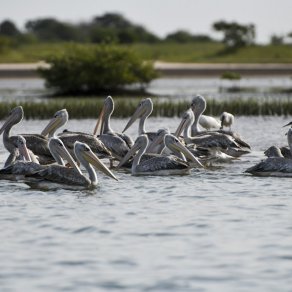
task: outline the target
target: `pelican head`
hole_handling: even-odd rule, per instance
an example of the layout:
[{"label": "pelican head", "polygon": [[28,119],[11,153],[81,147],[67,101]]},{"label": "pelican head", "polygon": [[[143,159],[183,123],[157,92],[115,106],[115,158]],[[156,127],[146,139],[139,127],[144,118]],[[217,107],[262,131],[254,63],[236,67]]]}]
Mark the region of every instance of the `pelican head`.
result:
[{"label": "pelican head", "polygon": [[264,154],[268,157],[283,157],[283,156],[280,149],[279,148],[275,146],[273,146],[269,147],[266,151],[265,149]]},{"label": "pelican head", "polygon": [[112,97],[110,96],[109,96],[105,99],[104,104],[102,110],[98,118],[93,134],[94,135],[96,136],[98,131],[100,125],[100,134],[103,134],[104,128],[104,116],[109,117],[111,116],[114,110],[114,102]]},{"label": "pelican head", "polygon": [[87,144],[76,141],[74,144],[74,151],[76,156],[80,162],[89,172],[90,170],[90,164],[94,166],[96,168],[101,171],[108,176],[116,180],[118,180],[114,174],[110,171],[106,165],[104,165],[102,161],[93,153],[91,149]]},{"label": "pelican head", "polygon": [[292,121],[287,124],[282,127],[291,126],[292,127]]},{"label": "pelican head", "polygon": [[223,112],[220,117],[221,125],[220,129],[223,129],[223,126],[227,126],[231,127],[231,125],[232,125],[234,121],[234,117],[231,113],[225,112]]},{"label": "pelican head", "polygon": [[144,153],[149,143],[149,141],[147,135],[143,134],[139,136],[138,136],[134,144],[130,150],[127,153],[124,157],[120,162],[117,167],[118,168],[120,167],[133,156],[135,156],[136,152],[141,149],[142,149],[143,154]]},{"label": "pelican head", "polygon": [[153,103],[151,99],[152,98],[148,98],[141,100],[141,101],[136,109],[136,110],[131,118],[127,124],[122,132],[124,133],[138,118],[142,118],[143,117],[145,119],[152,113],[153,109]]},{"label": "pelican head", "polygon": [[62,110],[57,111],[42,132],[41,135],[46,136],[52,137],[57,129],[61,127],[66,124],[69,118],[69,117],[68,113],[66,109],[62,109]]},{"label": "pelican head", "polygon": [[187,158],[197,166],[199,167],[203,167],[203,166],[193,154],[180,142],[178,138],[173,135],[169,134],[166,134],[164,138],[165,145],[174,153],[179,152],[185,155],[186,159]]},{"label": "pelican head", "polygon": [[78,167],[76,163],[68,151],[63,143],[59,138],[53,137],[49,139],[48,145],[51,153],[57,163],[64,166],[65,164],[63,159],[65,159],[70,165],[72,167],[76,169],[78,169]]},{"label": "pelican head", "polygon": [[194,112],[195,113],[203,113],[205,111],[206,107],[206,101],[204,97],[200,95],[195,96],[192,100],[191,104],[191,108]]},{"label": "pelican head", "polygon": [[18,106],[14,108],[13,108],[10,112],[6,120],[0,130],[0,135],[2,134],[5,129],[9,126],[11,127],[14,125],[18,124],[23,118],[24,114],[22,106]]},{"label": "pelican head", "polygon": [[179,137],[185,128],[189,128],[194,122],[194,114],[192,110],[190,109],[183,113],[181,122],[178,127],[175,133],[175,136],[178,137]]},{"label": "pelican head", "polygon": [[[157,130],[155,139],[153,141],[149,146],[147,150],[147,153],[158,153],[162,152],[162,151],[164,147],[164,138],[166,134],[170,134],[170,132],[168,128],[162,128]],[[163,148],[160,148],[160,146],[163,142]],[[159,147],[157,150],[158,145],[159,146]]]},{"label": "pelican head", "polygon": [[19,150],[19,154],[23,157],[25,161],[31,161],[31,158],[29,154],[28,148],[26,146],[26,141],[24,137],[20,135],[17,135],[16,138],[16,145],[15,145],[18,149]]}]

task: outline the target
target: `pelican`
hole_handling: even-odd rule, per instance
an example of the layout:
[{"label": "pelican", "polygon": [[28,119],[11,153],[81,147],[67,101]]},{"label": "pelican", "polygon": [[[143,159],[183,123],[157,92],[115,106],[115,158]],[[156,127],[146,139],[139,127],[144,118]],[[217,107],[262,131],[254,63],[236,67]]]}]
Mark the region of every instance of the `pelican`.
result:
[{"label": "pelican", "polygon": [[238,152],[234,151],[231,153],[227,153],[230,155],[238,157],[239,156],[243,154],[248,153],[251,151],[247,150],[251,148],[249,144],[242,140],[242,139],[237,133],[230,131],[219,130],[217,131],[202,131],[199,129],[198,122],[203,112],[205,111],[206,107],[206,102],[205,98],[199,95],[198,95],[192,99],[191,108],[193,112],[195,117],[194,122],[191,129],[192,133],[190,133],[194,136],[204,135],[206,134],[213,135],[213,133],[221,133],[232,137],[241,147],[246,148],[246,150]]},{"label": "pelican", "polygon": [[98,137],[102,142],[111,152],[114,157],[120,160],[126,155],[129,150],[133,145],[133,141],[128,135],[124,134],[117,133],[113,131],[110,125],[110,118],[114,110],[114,103],[112,97],[108,96],[104,101],[104,105],[99,118],[95,127],[93,135],[97,135],[99,125],[101,125],[101,131],[99,137]]},{"label": "pelican", "polygon": [[[24,115],[22,106],[17,106],[10,111],[9,115],[0,130],[0,134],[4,133],[3,134],[3,143],[5,147],[11,155],[14,155],[15,146],[17,143],[17,136],[10,136],[10,132],[13,126],[21,122]],[[52,160],[53,159],[48,148],[47,139],[41,135],[33,134],[34,135],[26,134],[27,135],[22,135],[26,140],[27,145],[29,149],[30,149],[41,158],[41,157],[45,156],[44,159],[48,159]],[[9,157],[7,161],[10,161]],[[7,166],[7,164],[4,165]]]},{"label": "pelican", "polygon": [[264,152],[265,156],[270,157],[284,157],[282,153],[280,148],[275,146],[272,146],[270,147],[266,150]]},{"label": "pelican", "polygon": [[22,159],[17,161],[6,167],[0,170],[0,176],[2,179],[19,180],[23,179],[27,175],[31,175],[38,171],[42,170],[46,168],[50,167],[55,170],[63,169],[65,165],[64,159],[73,167],[77,167],[75,162],[70,155],[62,142],[62,141],[56,138],[51,138],[49,141],[49,148],[52,154],[56,161],[60,165],[41,165],[35,162],[31,161],[31,156],[26,146],[25,138],[19,135],[20,136],[16,136],[16,141],[19,152]]},{"label": "pelican", "polygon": [[[46,164],[54,162],[54,160],[51,154],[50,150],[48,146],[48,139],[44,135],[34,134],[22,134],[26,141],[26,145],[39,159],[41,164]],[[22,106],[17,106],[11,110],[8,117],[0,130],[0,134],[4,133],[3,134],[3,141],[5,148],[9,151],[12,157],[15,148],[17,137],[15,136],[10,136],[10,132],[12,127],[16,125],[22,121],[24,114]],[[11,160],[11,156],[5,165],[6,167]],[[54,130],[54,128],[52,125],[51,129]],[[53,125],[57,127],[57,124]]]},{"label": "pelican", "polygon": [[40,134],[46,137],[48,136],[50,138],[54,136],[55,136],[56,130],[60,128],[68,122],[69,116],[67,110],[68,109],[62,109],[58,111],[57,111],[47,125]]},{"label": "pelican", "polygon": [[[292,159],[287,158],[283,157],[270,157],[251,167],[249,168],[244,172],[259,176],[267,176],[288,177],[292,177]],[[287,134],[287,139],[291,154],[292,154],[292,128],[290,128]]]},{"label": "pelican", "polygon": [[145,134],[148,136],[149,142],[151,142],[155,139],[156,135],[156,132],[146,132],[145,127],[145,122],[148,117],[149,117],[153,110],[153,103],[150,97],[145,99],[142,99],[131,118],[130,119],[122,132],[124,133],[139,117],[140,119],[138,133],[140,135]]},{"label": "pelican", "polygon": [[[75,158],[74,149],[74,143],[77,141],[83,142],[89,145],[90,147],[97,156],[101,158],[106,157],[110,157],[111,155],[110,151],[106,147],[99,139],[90,134],[83,133],[79,132],[70,132],[66,131],[67,132],[60,133],[57,137],[64,143],[71,155]],[[66,109],[61,110],[57,111],[42,132],[42,135],[46,137],[51,137],[55,136],[57,130],[68,122],[69,117],[68,113]]]},{"label": "pelican", "polygon": [[[118,167],[120,167],[131,157],[138,151],[138,152],[134,158],[131,169],[132,175],[176,175],[189,174],[192,167],[190,164],[174,155],[166,156],[167,155],[155,156],[150,159],[141,162],[141,158],[145,152],[149,143],[147,134],[141,134],[136,140],[132,148],[131,149],[119,164]],[[203,165],[192,155],[188,149],[181,144],[177,138],[172,135],[168,134],[165,137],[165,142],[166,146],[170,148],[174,152],[182,152],[185,156],[189,158],[196,167],[203,167]]]},{"label": "pelican", "polygon": [[231,131],[231,126],[234,122],[234,115],[231,115],[233,114],[227,112],[223,112],[220,116],[221,125],[220,128],[222,130],[224,126],[229,127],[229,131]]},{"label": "pelican", "polygon": [[240,147],[235,141],[232,137],[219,133],[213,132],[212,135],[207,132],[203,135],[192,137],[190,136],[191,126],[193,123],[195,118],[194,117],[193,111],[190,109],[183,114],[181,122],[176,131],[175,135],[178,136],[183,132],[184,141],[188,144],[195,144],[195,145],[207,148],[214,148],[222,150],[225,150],[229,148],[236,148],[240,149]]},{"label": "pelican", "polygon": [[80,163],[81,163],[86,170],[89,176],[89,178],[84,175],[79,168],[75,163],[74,168],[66,168],[64,167],[57,170],[53,167],[49,167],[39,171],[36,173],[31,175],[31,177],[39,179],[36,181],[26,183],[29,185],[35,188],[35,187],[43,189],[53,189],[60,188],[72,190],[88,189],[95,188],[98,183],[96,172],[92,166],[96,167],[98,169],[108,176],[116,180],[118,179],[115,176],[98,158],[92,151],[87,144],[76,141],[74,144],[74,149],[75,155]]},{"label": "pelican", "polygon": [[26,141],[24,137],[20,135],[17,135],[13,140],[13,144],[14,148],[12,152],[11,152],[4,165],[4,167],[6,167],[20,160],[21,161],[28,161],[28,160],[33,162],[39,164],[39,162],[38,158],[31,150],[27,149],[26,145]]},{"label": "pelican", "polygon": [[219,121],[215,118],[210,116],[204,115],[203,114],[200,116],[199,123],[200,125],[207,130],[214,129],[219,129],[221,125],[220,125]]}]

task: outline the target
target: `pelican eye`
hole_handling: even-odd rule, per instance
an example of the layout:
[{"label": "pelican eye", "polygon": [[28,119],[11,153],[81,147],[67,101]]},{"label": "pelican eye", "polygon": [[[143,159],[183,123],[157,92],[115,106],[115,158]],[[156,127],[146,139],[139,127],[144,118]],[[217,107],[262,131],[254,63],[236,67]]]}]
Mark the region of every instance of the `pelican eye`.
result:
[{"label": "pelican eye", "polygon": [[56,142],[58,143],[58,145],[62,147],[63,145],[60,141]]},{"label": "pelican eye", "polygon": [[90,148],[89,147],[85,147],[84,151],[85,150],[86,151],[90,151]]}]

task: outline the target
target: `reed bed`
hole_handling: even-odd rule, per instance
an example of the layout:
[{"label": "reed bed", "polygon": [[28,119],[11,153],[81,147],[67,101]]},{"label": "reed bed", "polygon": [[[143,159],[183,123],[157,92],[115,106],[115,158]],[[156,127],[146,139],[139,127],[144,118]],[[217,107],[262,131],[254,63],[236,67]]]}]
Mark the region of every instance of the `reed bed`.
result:
[{"label": "reed bed", "polygon": [[[65,108],[68,110],[70,118],[76,119],[91,118],[97,118],[103,106],[103,99],[92,99],[88,98],[80,99],[75,99],[57,99],[38,102],[31,101],[23,102],[0,102],[0,119],[4,119],[12,108],[18,105],[22,105],[25,113],[25,119],[46,119],[51,118],[54,113],[60,109]],[[230,112],[236,115],[256,116],[263,115],[292,115],[292,100],[287,99],[269,100],[262,100],[250,99],[246,100],[238,99],[222,101],[211,99],[207,101],[208,106],[204,114],[218,116],[224,111]],[[190,103],[187,101],[162,101],[158,99],[153,99],[154,103],[154,108],[151,116],[170,117],[179,117],[188,108]],[[117,98],[115,101],[115,109],[112,117],[121,118],[125,118],[131,116],[135,110],[140,100],[136,98]]]}]

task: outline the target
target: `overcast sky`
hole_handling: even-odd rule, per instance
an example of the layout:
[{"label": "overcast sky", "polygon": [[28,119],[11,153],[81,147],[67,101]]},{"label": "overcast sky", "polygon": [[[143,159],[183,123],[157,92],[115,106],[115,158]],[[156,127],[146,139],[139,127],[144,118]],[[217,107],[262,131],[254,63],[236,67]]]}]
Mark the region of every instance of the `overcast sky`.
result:
[{"label": "overcast sky", "polygon": [[212,23],[218,20],[235,21],[245,24],[252,23],[256,25],[257,37],[257,41],[261,43],[268,42],[272,34],[285,35],[289,32],[292,32],[292,0],[81,0],[0,0],[0,20],[9,19],[15,22],[20,29],[23,29],[25,21],[41,17],[53,17],[59,20],[74,22],[87,21],[95,16],[99,16],[107,12],[117,12],[122,14],[132,22],[143,25],[149,30],[162,37],[169,33],[179,29],[185,29],[193,33],[202,33],[211,35],[214,37],[221,37],[212,31]]}]

